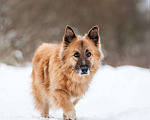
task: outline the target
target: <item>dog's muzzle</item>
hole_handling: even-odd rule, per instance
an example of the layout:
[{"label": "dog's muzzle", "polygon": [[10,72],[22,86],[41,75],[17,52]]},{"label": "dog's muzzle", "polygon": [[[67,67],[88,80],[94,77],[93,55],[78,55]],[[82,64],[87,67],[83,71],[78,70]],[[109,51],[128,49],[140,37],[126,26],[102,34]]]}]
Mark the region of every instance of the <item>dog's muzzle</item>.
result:
[{"label": "dog's muzzle", "polygon": [[81,66],[80,71],[79,69],[79,74],[80,76],[85,75],[89,75],[90,71],[88,66]]}]

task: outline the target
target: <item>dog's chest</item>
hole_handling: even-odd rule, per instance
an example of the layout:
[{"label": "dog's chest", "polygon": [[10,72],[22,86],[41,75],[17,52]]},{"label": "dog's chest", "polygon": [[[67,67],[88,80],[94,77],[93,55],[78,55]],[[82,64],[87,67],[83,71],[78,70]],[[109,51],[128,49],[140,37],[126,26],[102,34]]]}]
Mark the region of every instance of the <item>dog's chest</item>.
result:
[{"label": "dog's chest", "polygon": [[72,98],[71,96],[71,101],[74,101],[76,99],[81,98],[81,96],[83,96],[87,90],[88,89],[88,85],[83,84],[85,85],[82,84],[72,83],[68,86],[68,90],[70,91]]}]

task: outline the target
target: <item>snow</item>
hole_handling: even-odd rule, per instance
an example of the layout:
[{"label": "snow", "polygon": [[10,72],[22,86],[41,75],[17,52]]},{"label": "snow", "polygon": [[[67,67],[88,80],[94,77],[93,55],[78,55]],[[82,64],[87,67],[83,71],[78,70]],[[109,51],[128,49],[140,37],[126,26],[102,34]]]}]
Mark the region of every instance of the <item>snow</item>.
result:
[{"label": "snow", "polygon": [[[89,89],[89,90],[80,102],[76,105],[77,119],[80,120],[150,120],[150,73],[148,69],[132,66],[121,66],[116,68],[106,65],[104,66],[100,66],[100,68],[94,77]],[[34,109],[33,102],[31,94],[31,80],[30,75],[32,70],[32,66],[24,67],[14,67],[3,64],[1,64],[0,71],[0,120],[62,120],[62,110],[54,111],[50,111],[51,119],[41,118],[39,112]]]}]

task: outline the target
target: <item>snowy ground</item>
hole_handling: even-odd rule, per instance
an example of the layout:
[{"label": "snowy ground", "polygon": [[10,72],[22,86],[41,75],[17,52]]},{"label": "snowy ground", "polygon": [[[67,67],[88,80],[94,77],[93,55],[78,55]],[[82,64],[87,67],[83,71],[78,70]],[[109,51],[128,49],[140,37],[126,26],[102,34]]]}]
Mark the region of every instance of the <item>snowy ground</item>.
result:
[{"label": "snowy ground", "polygon": [[[102,66],[99,70],[93,79],[89,90],[81,101],[76,105],[77,116],[78,120],[150,120],[150,74],[148,69],[141,68],[132,66],[123,66],[115,68],[108,66]],[[39,113],[33,108],[32,98],[30,94],[31,90],[31,80],[30,75],[32,68],[30,67],[21,68],[8,66],[4,64],[1,64],[0,71],[0,120],[49,120],[44,118],[41,118]],[[50,120],[62,120],[62,111],[61,110],[57,111],[50,111],[51,116]]]}]

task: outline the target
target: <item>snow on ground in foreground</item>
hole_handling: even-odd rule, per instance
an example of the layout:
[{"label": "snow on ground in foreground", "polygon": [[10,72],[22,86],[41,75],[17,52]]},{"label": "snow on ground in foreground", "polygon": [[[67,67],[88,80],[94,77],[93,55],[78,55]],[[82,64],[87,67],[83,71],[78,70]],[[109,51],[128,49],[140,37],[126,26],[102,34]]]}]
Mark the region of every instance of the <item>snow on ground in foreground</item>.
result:
[{"label": "snow on ground in foreground", "polygon": [[[123,66],[115,68],[106,65],[101,67],[100,68],[97,73],[93,79],[89,90],[80,102],[76,105],[77,116],[78,120],[150,120],[150,74],[148,69],[141,68],[132,66]],[[0,71],[0,120],[49,120],[44,118],[40,117],[40,114],[35,110],[33,106],[33,102],[32,98],[30,94],[31,90],[31,81],[30,74],[33,68],[29,67],[21,68],[8,66],[4,64],[1,64]],[[50,120],[62,120],[62,111],[61,110],[57,111],[50,111],[51,116]]]}]

